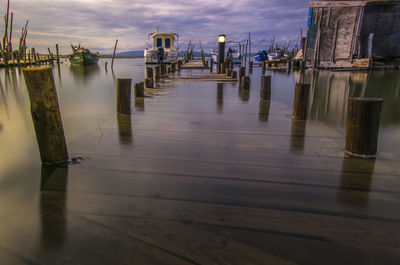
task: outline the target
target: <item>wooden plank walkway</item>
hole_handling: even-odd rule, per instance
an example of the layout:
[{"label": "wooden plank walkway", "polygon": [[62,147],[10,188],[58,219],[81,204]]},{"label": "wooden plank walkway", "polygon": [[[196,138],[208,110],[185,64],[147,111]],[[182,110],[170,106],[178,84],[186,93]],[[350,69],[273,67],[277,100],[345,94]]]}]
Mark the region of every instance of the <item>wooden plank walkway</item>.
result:
[{"label": "wooden plank walkway", "polygon": [[190,61],[186,63],[181,66],[182,69],[208,69],[208,67],[205,67],[202,61],[203,60],[190,60]]}]

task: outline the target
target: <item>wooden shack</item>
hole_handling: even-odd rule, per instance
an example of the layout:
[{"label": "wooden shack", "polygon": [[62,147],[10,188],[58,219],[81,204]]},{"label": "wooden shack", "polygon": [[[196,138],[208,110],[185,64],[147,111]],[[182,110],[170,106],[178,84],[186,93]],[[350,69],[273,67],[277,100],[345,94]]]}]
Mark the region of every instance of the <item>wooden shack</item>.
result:
[{"label": "wooden shack", "polygon": [[308,29],[305,58],[307,67],[326,68],[371,67],[377,67],[396,68],[400,66],[400,0],[385,1],[383,0],[350,1],[339,0],[335,1],[309,1],[309,8]]}]

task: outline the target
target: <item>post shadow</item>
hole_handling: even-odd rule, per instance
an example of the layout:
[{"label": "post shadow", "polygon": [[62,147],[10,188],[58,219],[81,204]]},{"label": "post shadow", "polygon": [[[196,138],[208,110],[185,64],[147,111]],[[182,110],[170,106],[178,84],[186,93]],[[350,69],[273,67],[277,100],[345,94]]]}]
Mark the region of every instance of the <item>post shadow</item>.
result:
[{"label": "post shadow", "polygon": [[347,206],[368,207],[368,198],[371,187],[375,164],[375,159],[366,159],[354,157],[345,156],[343,160],[339,187],[337,195],[338,202],[343,205]]},{"label": "post shadow", "polygon": [[292,119],[291,128],[291,130],[290,149],[292,153],[296,153],[303,152],[305,143],[306,122],[308,121],[304,120],[298,120]]},{"label": "post shadow", "polygon": [[259,121],[267,122],[269,120],[270,104],[270,100],[268,100],[260,99],[259,106]]},{"label": "post shadow", "polygon": [[132,122],[132,116],[127,114],[117,114],[118,131],[119,139],[120,144],[131,144],[133,143]]},{"label": "post shadow", "polygon": [[40,244],[43,249],[57,249],[61,248],[66,238],[66,229],[67,225],[66,214],[67,189],[68,179],[68,163],[62,163],[60,164],[54,164],[50,165],[46,164],[42,164],[41,171],[40,213],[41,219],[41,233]]},{"label": "post shadow", "polygon": [[223,106],[223,99],[224,93],[223,88],[224,84],[222,83],[217,83],[217,110],[219,113],[222,112]]}]

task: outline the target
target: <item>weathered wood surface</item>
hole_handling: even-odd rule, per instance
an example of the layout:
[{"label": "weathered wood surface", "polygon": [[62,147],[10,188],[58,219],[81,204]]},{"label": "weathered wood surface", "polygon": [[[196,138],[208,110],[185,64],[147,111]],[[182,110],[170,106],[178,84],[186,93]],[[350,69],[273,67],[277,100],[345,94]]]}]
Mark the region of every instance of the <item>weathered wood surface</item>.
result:
[{"label": "weathered wood surface", "polygon": [[190,61],[186,63],[181,66],[181,69],[208,69],[208,67],[204,66],[203,61],[201,60],[190,60]]},{"label": "weathered wood surface", "polygon": [[127,114],[131,113],[131,87],[132,79],[117,79],[116,107],[117,114],[118,113],[123,114]]},{"label": "weathered wood surface", "polygon": [[378,141],[381,108],[382,108],[383,99],[363,98],[350,98],[348,105],[347,118],[346,141],[345,149],[347,154],[355,156],[370,158],[371,157],[376,157]]},{"label": "weathered wood surface", "polygon": [[53,75],[52,68],[39,68],[37,67],[24,69],[23,71],[31,105],[31,110],[32,118],[36,134],[41,159],[43,163],[53,163],[64,162],[68,160],[68,153],[59,107],[58,98]]}]

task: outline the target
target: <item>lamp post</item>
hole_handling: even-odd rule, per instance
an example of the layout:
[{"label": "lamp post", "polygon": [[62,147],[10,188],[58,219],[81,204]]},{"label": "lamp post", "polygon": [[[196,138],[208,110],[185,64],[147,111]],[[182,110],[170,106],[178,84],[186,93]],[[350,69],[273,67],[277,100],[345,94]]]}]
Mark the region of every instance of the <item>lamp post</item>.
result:
[{"label": "lamp post", "polygon": [[226,35],[222,34],[218,36],[218,60],[217,65],[218,73],[221,73],[221,65],[224,61],[224,53],[225,49]]}]

